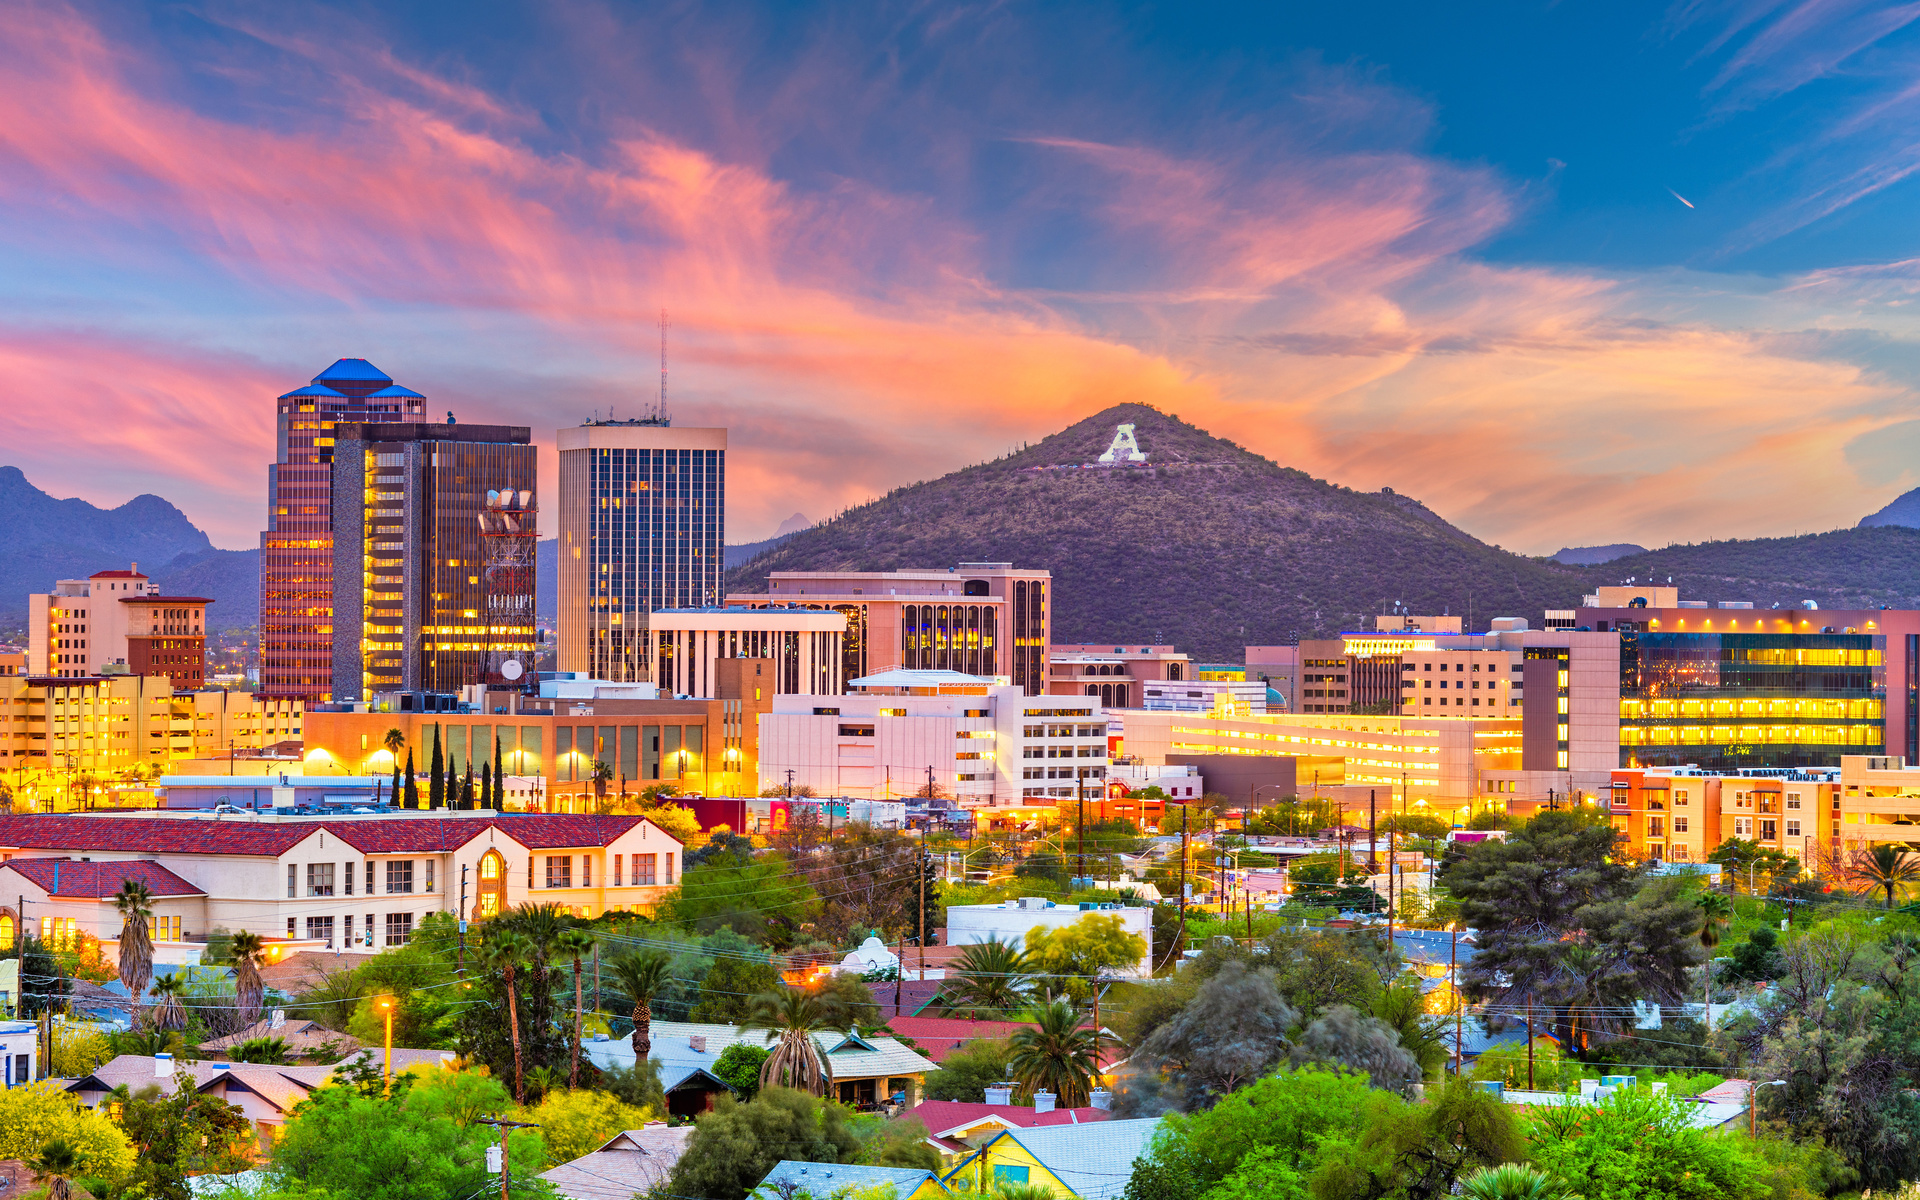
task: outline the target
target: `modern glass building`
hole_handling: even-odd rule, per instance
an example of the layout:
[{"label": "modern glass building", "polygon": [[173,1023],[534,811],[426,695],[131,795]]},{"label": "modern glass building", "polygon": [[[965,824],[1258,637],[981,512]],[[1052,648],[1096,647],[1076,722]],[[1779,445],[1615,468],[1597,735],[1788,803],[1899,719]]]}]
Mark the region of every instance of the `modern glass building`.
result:
[{"label": "modern glass building", "polygon": [[1885,753],[1887,702],[1887,636],[1867,633],[1705,632],[1649,631],[1621,621],[1621,767],[1697,766],[1709,770],[1838,766],[1841,755]]},{"label": "modern glass building", "polygon": [[276,458],[268,473],[268,529],[261,534],[260,693],[266,697],[316,702],[328,699],[332,683],[332,474],[336,424],[343,422],[419,420],[425,397],[398,384],[365,359],[337,359],[306,386],[278,397],[276,409]]},{"label": "modern glass building", "polygon": [[529,679],[536,649],[534,554],[537,453],[528,428],[448,423],[338,424],[333,472],[332,695],[335,701],[363,701],[382,691],[450,693],[471,684],[511,685]]},{"label": "modern glass building", "polygon": [[659,610],[715,607],[723,602],[726,429],[672,427],[665,417],[625,421],[596,421],[556,431],[559,455],[558,669],[611,681],[647,681],[650,672],[649,614]]}]

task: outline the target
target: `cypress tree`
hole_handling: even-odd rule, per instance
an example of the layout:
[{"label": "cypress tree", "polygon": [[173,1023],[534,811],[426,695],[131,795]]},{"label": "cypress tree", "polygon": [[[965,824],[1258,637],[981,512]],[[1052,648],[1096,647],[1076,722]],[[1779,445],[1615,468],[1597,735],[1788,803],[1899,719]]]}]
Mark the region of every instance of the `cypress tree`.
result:
[{"label": "cypress tree", "polygon": [[419,797],[412,748],[409,749],[405,772],[404,795],[395,797],[396,803],[403,803],[405,808],[414,809],[419,808]]},{"label": "cypress tree", "polygon": [[470,762],[469,763],[459,792],[460,800],[459,808],[470,810],[474,807],[474,778]]},{"label": "cypress tree", "polygon": [[396,760],[387,803],[398,806],[402,795],[403,784],[401,766]]},{"label": "cypress tree", "polygon": [[477,807],[481,809],[487,809],[491,808],[493,785],[491,764],[483,759],[481,764],[480,791]]},{"label": "cypress tree", "polygon": [[492,809],[501,812],[504,808],[504,777],[501,739],[496,735],[494,739],[494,785]]},{"label": "cypress tree", "polygon": [[429,807],[435,809],[441,808],[444,801],[444,784],[443,777],[446,770],[445,756],[442,749],[439,726],[435,724],[429,771]]}]

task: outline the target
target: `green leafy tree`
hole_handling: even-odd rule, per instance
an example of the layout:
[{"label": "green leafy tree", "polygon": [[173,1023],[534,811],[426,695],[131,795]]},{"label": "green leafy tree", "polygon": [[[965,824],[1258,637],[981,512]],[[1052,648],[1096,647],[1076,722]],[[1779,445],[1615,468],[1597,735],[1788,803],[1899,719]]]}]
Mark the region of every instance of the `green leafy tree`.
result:
[{"label": "green leafy tree", "polygon": [[1343,1004],[1329,1007],[1303,1030],[1291,1054],[1297,1064],[1320,1063],[1356,1070],[1368,1075],[1370,1086],[1406,1095],[1423,1078],[1420,1063],[1402,1044],[1396,1029],[1386,1023]]},{"label": "green leafy tree", "polygon": [[695,1129],[664,1190],[673,1195],[702,1197],[706,1200],[741,1200],[782,1160],[836,1163],[856,1161],[862,1146],[849,1124],[847,1110],[838,1104],[826,1103],[805,1092],[779,1087],[766,1089],[751,1102],[739,1103],[729,1096],[719,1097],[713,1110],[699,1118]]},{"label": "green leafy tree", "polygon": [[1451,1055],[1451,1019],[1448,1015],[1429,1013],[1425,1006],[1425,996],[1417,982],[1410,977],[1404,977],[1375,996],[1370,1015],[1394,1030],[1401,1044],[1419,1065],[1425,1078],[1436,1078]]},{"label": "green leafy tree", "polygon": [[1526,1143],[1513,1112],[1496,1097],[1457,1077],[1447,1082],[1432,1099],[1419,1105],[1395,1101],[1375,1107],[1365,1128],[1357,1136],[1328,1144],[1308,1184],[1314,1200],[1383,1200],[1387,1197],[1434,1200],[1451,1195],[1459,1178],[1479,1168],[1517,1160],[1525,1156]]},{"label": "green leafy tree", "polygon": [[1800,860],[1778,848],[1762,846],[1759,842],[1729,837],[1707,854],[1707,862],[1722,866],[1735,888],[1756,895],[1765,894],[1777,880],[1789,880],[1797,876],[1801,868]]},{"label": "green leafy tree", "polygon": [[1884,893],[1885,908],[1892,909],[1897,890],[1920,879],[1920,856],[1908,852],[1903,844],[1881,843],[1866,848],[1853,856],[1845,866],[1845,875],[1864,891]]},{"label": "green leafy tree", "polygon": [[1149,1150],[1133,1165],[1124,1200],[1198,1200],[1202,1196],[1253,1200],[1264,1186],[1280,1197],[1304,1196],[1303,1179],[1313,1171],[1322,1144],[1358,1137],[1374,1113],[1392,1100],[1370,1089],[1359,1075],[1312,1067],[1300,1070],[1282,1069],[1223,1097],[1214,1107],[1186,1115],[1174,1114],[1166,1117]]},{"label": "green leafy tree", "polygon": [[48,1141],[59,1139],[76,1148],[81,1158],[79,1175],[119,1178],[134,1166],[134,1152],[126,1134],[106,1114],[84,1108],[54,1080],[45,1080],[0,1091],[0,1158],[32,1159]]},{"label": "green leafy tree", "polygon": [[734,1088],[740,1100],[749,1102],[759,1093],[761,1071],[770,1054],[767,1049],[744,1042],[735,1042],[727,1047],[716,1060],[711,1073]]},{"label": "green leafy tree", "polygon": [[1727,1197],[1759,1197],[1756,1168],[1728,1139],[1712,1137],[1691,1125],[1687,1103],[1643,1088],[1623,1089],[1597,1105],[1548,1110],[1530,1128],[1533,1162],[1565,1188],[1591,1200],[1718,1200]]},{"label": "green leafy tree", "polygon": [[1223,964],[1172,1017],[1154,1028],[1129,1061],[1129,1084],[1123,1089],[1129,1114],[1154,1112],[1162,1102],[1184,1111],[1210,1107],[1222,1097],[1264,1075],[1285,1059],[1299,1015],[1281,994],[1273,970],[1251,968],[1236,959]]},{"label": "green leafy tree", "polygon": [[[492,1128],[472,1123],[477,1117],[508,1110],[511,1100],[499,1082],[472,1073],[448,1071],[411,1086],[398,1086],[391,1098],[340,1084],[320,1088],[297,1108],[273,1148],[271,1174],[275,1186],[298,1197],[316,1200],[438,1200],[458,1196],[483,1196],[498,1191],[498,1183],[486,1173],[485,1148],[498,1140]],[[517,1130],[510,1136],[509,1157],[516,1165],[516,1194],[553,1195],[536,1176],[519,1172],[547,1160],[543,1140],[536,1130]]]},{"label": "green leafy tree", "polygon": [[698,1001],[692,1010],[691,1019],[697,1022],[736,1023],[746,1017],[752,997],[781,986],[779,972],[764,955],[754,956],[728,954],[715,958],[701,984]]},{"label": "green leafy tree", "polygon": [[1269,939],[1270,955],[1278,965],[1280,992],[1308,1020],[1333,1005],[1342,1004],[1369,1010],[1382,987],[1380,967],[1370,935],[1331,933],[1297,937],[1286,932]]},{"label": "green leafy tree", "polygon": [[985,1102],[984,1089],[994,1084],[1009,1081],[1011,1047],[1005,1039],[977,1039],[950,1053],[937,1069],[926,1076],[925,1093],[927,1099],[978,1103]]},{"label": "green leafy tree", "polygon": [[1116,913],[1089,912],[1071,924],[1056,928],[1036,927],[1026,934],[1026,950],[1036,974],[1036,987],[1044,993],[1066,992],[1082,1002],[1092,997],[1092,981],[1115,968],[1137,966],[1147,953],[1147,940],[1127,930],[1123,918]]},{"label": "green leafy tree", "polygon": [[667,918],[695,932],[708,933],[727,927],[750,939],[781,949],[791,945],[798,927],[818,913],[819,899],[809,881],[780,853],[770,851],[749,862],[727,862],[723,857],[684,872],[680,892],[665,904]]},{"label": "green leafy tree", "polygon": [[650,1111],[629,1105],[605,1091],[555,1089],[548,1092],[538,1105],[523,1111],[519,1118],[533,1123],[539,1127],[546,1151],[546,1167],[558,1166],[596,1150],[621,1131],[642,1127],[649,1119],[665,1115],[663,1110]]},{"label": "green leafy tree", "polygon": [[132,1143],[136,1156],[134,1167],[121,1183],[125,1195],[171,1200],[191,1200],[186,1180],[190,1176],[209,1173],[229,1173],[245,1169],[251,1163],[254,1131],[241,1109],[219,1098],[198,1092],[183,1080],[173,1094],[164,1096],[152,1084],[133,1095],[120,1097],[118,1122]]}]

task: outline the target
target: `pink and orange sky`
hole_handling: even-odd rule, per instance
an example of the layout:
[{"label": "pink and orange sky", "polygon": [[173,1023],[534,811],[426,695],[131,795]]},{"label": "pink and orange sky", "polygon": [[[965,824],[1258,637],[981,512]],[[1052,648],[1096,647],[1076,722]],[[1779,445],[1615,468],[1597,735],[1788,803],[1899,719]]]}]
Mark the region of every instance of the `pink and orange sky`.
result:
[{"label": "pink and orange sky", "polygon": [[0,94],[0,455],[49,492],[111,506],[145,490],[175,501],[222,546],[253,545],[262,521],[273,401],[341,356],[363,356],[463,420],[531,424],[539,441],[597,411],[637,416],[657,389],[657,311],[669,308],[675,421],[732,430],[729,541],[762,538],[796,509],[815,517],[998,453],[1122,400],[1150,403],[1309,473],[1364,490],[1393,486],[1483,539],[1535,554],[1580,544],[1761,536],[1846,526],[1919,482],[1914,300],[1920,281],[1909,128],[1920,90],[1914,7],[1830,1],[1615,6],[1499,5],[1438,31],[1370,9],[1367,23],[1138,8],[680,5],[102,6],[9,2]]}]

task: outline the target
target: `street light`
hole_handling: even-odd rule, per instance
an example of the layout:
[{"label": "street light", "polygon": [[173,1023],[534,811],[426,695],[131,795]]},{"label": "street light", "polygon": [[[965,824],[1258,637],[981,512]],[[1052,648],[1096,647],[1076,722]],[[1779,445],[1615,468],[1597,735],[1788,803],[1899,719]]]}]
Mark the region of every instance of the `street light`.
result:
[{"label": "street light", "polygon": [[1782,1086],[1787,1082],[1783,1080],[1776,1080],[1762,1083],[1756,1082],[1750,1087],[1749,1098],[1750,1127],[1749,1131],[1750,1139],[1757,1137],[1757,1104],[1759,1087]]},{"label": "street light", "polygon": [[390,996],[381,996],[376,999],[376,1006],[383,1011],[385,1022],[385,1055],[383,1071],[383,1081],[390,1085],[391,1077],[392,1032],[394,999]]}]

